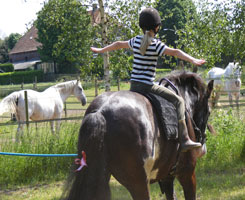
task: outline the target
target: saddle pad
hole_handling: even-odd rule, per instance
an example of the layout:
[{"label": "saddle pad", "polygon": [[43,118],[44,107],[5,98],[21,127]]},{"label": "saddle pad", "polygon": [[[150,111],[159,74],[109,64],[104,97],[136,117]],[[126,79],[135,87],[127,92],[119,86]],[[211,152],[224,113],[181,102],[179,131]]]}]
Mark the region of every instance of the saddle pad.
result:
[{"label": "saddle pad", "polygon": [[173,139],[177,139],[178,137],[178,121],[176,109],[174,105],[172,103],[165,99],[159,96],[152,93],[147,93],[149,94],[143,94],[152,104],[153,107],[157,115],[158,119],[160,123],[160,126],[163,131],[163,132],[168,140]]}]

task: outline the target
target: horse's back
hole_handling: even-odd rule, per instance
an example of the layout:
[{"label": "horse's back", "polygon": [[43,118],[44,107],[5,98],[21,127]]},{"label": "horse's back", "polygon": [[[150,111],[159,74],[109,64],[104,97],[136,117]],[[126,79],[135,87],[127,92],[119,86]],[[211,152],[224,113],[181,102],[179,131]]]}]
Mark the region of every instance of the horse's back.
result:
[{"label": "horse's back", "polygon": [[[122,184],[124,178],[129,174],[133,174],[138,177],[146,177],[151,180],[156,180],[160,176],[167,175],[169,168],[175,160],[176,152],[176,141],[167,142],[163,135],[161,135],[157,119],[153,111],[150,101],[142,95],[131,91],[122,91],[118,92],[113,92],[105,93],[97,97],[89,106],[86,114],[98,112],[104,116],[106,123],[106,132],[104,138],[106,149],[106,153],[111,172]],[[156,165],[161,164],[167,168],[163,167],[161,172],[158,171]],[[123,170],[125,168],[124,173],[118,173],[118,169]],[[160,157],[167,157],[168,159],[162,159],[160,163]],[[169,154],[174,155],[171,159]],[[170,152],[169,152],[165,149],[170,149]]]},{"label": "horse's back", "polygon": [[213,79],[218,78],[219,78],[224,75],[224,69],[218,67],[214,67],[210,70],[209,70],[208,74],[209,78]]}]

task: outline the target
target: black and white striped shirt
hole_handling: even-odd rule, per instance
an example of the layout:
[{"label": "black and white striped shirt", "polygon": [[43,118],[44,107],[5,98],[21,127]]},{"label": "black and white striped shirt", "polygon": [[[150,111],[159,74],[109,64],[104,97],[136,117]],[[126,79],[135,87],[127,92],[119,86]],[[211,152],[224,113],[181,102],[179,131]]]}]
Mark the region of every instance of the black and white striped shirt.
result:
[{"label": "black and white striped shirt", "polygon": [[151,85],[153,85],[153,80],[154,82],[156,71],[155,73],[157,62],[158,57],[163,55],[163,53],[166,47],[166,45],[159,40],[157,39],[153,39],[151,44],[148,47],[145,53],[145,55],[141,55],[140,51],[140,47],[143,36],[139,35],[129,40],[129,45],[133,51],[134,56],[133,63],[133,69],[131,75],[131,80],[134,81],[142,82]]}]

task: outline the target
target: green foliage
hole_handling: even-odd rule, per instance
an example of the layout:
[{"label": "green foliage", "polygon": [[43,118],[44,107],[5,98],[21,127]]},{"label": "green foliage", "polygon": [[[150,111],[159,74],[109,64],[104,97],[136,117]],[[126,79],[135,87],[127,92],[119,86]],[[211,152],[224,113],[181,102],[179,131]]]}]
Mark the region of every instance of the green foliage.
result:
[{"label": "green foliage", "polygon": [[18,33],[11,33],[7,39],[8,50],[9,48],[10,50],[14,48],[15,45],[21,37],[22,36]]},{"label": "green foliage", "polygon": [[4,63],[8,61],[9,59],[8,55],[8,51],[7,40],[6,39],[2,40],[0,38],[0,63]]},{"label": "green foliage", "polygon": [[17,33],[13,33],[9,35],[10,36],[3,39],[5,40],[1,40],[0,38],[0,63],[3,63],[8,62],[9,58],[8,55],[9,51],[13,48],[19,39],[20,39],[21,35]]},{"label": "green foliage", "polygon": [[43,71],[41,70],[33,70],[31,71],[23,71],[17,72],[19,71],[4,73],[0,74],[0,84],[2,84],[3,85],[7,83],[12,84],[31,83],[34,82],[36,76],[39,82],[43,81]]},{"label": "green foliage", "polygon": [[[177,31],[179,39],[177,43],[177,47],[182,49],[189,54],[193,55],[194,57],[203,58],[207,59],[207,66],[210,68],[214,66],[217,62],[221,62],[223,58],[224,65],[230,62],[234,59],[238,60],[242,59],[241,53],[244,56],[244,45],[242,48],[240,45],[244,40],[244,28],[241,28],[243,31],[238,31],[238,28],[234,30],[234,27],[244,27],[239,20],[234,21],[230,12],[235,9],[240,9],[234,7],[235,1],[227,1],[219,3],[212,3],[206,0],[202,0],[198,2],[198,9],[196,13],[191,13],[187,7],[186,11],[187,20],[184,28]],[[238,14],[240,19],[243,14]]]},{"label": "green foliage", "polygon": [[193,0],[177,0],[173,1],[171,0],[168,0],[164,1],[159,1],[156,7],[162,17],[162,26],[159,32],[159,35],[161,38],[164,37],[168,46],[171,46],[176,47],[176,45],[175,41],[178,39],[175,31],[181,29],[185,27],[186,19],[187,21],[186,16],[185,9],[188,7],[191,12],[191,14],[195,12],[195,6],[192,1]]},{"label": "green foliage", "polygon": [[0,64],[0,69],[1,69],[5,72],[13,72],[14,71],[14,67],[12,63],[6,63],[4,64]]},{"label": "green foliage", "polygon": [[53,61],[59,64],[59,66],[67,68],[71,68],[73,66],[88,65],[89,60],[88,59],[90,54],[91,54],[90,50],[91,42],[92,28],[90,17],[86,9],[79,1],[75,0],[51,0],[45,4],[42,10],[38,13],[38,17],[36,22],[36,26],[38,30],[38,40],[42,45],[39,50],[40,56],[43,61]]},{"label": "green foliage", "polygon": [[214,127],[217,134],[213,135],[208,132],[207,141],[207,148],[208,152],[207,155],[200,159],[198,168],[204,168],[207,170],[216,168],[223,169],[231,168],[244,162],[244,147],[245,139],[244,137],[245,127],[242,121],[237,117],[235,113],[232,113],[232,110],[227,111],[217,110],[216,109],[216,113],[211,116],[210,122]]}]

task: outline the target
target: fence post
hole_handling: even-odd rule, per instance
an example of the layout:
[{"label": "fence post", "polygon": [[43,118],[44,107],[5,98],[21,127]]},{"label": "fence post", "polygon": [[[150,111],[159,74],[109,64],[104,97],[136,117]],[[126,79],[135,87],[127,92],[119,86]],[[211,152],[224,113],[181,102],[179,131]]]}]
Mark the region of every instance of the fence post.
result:
[{"label": "fence post", "polygon": [[33,85],[33,89],[37,89],[37,76],[35,76],[35,79]]},{"label": "fence post", "polygon": [[66,102],[64,102],[64,108],[65,114],[65,118],[67,118],[67,109]]},{"label": "fence post", "polygon": [[26,118],[26,123],[28,130],[29,128],[29,121],[28,108],[28,102],[27,91],[24,91],[25,100],[25,104]]},{"label": "fence post", "polygon": [[95,96],[98,96],[98,89],[97,78],[95,76]]},{"label": "fence post", "polygon": [[117,81],[118,91],[120,91],[120,78],[118,76]]}]

